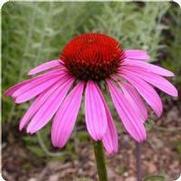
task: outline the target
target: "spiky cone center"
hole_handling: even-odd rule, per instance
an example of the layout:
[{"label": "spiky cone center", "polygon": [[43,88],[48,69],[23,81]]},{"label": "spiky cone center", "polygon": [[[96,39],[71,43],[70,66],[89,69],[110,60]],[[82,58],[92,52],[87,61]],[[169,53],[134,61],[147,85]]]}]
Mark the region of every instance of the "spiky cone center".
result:
[{"label": "spiky cone center", "polygon": [[86,33],[88,34],[83,34],[76,37],[69,41],[65,46],[60,56],[60,59],[64,61],[65,65],[72,75],[73,74],[77,79],[84,80],[94,80],[98,81],[103,80],[110,77],[113,74],[117,72],[121,61],[124,59],[124,52],[119,42],[112,38],[108,36],[103,34],[93,33]]}]

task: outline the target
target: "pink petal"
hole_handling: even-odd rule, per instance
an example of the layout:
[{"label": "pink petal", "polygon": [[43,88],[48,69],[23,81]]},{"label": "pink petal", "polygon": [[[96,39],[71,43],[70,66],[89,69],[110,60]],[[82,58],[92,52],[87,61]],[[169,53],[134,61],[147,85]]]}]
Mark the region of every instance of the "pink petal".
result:
[{"label": "pink petal", "polygon": [[32,80],[25,80],[7,89],[4,94],[7,96],[11,96],[14,92],[24,85],[30,82]]},{"label": "pink petal", "polygon": [[19,129],[22,130],[29,122],[32,117],[41,107],[44,103],[55,90],[63,84],[61,83],[65,83],[63,82],[67,80],[61,79],[63,80],[59,81],[53,86],[48,90],[39,95],[32,104],[28,110],[24,115],[20,121]]},{"label": "pink petal", "polygon": [[107,129],[107,117],[106,112],[103,101],[102,100],[100,92],[101,92],[97,84],[92,81],[88,81],[85,92],[85,113],[86,123],[87,129],[92,138],[96,141],[102,139]]},{"label": "pink petal", "polygon": [[170,71],[161,67],[160,67],[156,65],[151,64],[146,62],[134,60],[130,60],[126,59],[125,60],[122,64],[123,65],[126,67],[130,67],[128,66],[135,68],[140,68],[144,71],[146,72],[150,72],[160,75],[170,77],[175,75]]},{"label": "pink petal", "polygon": [[172,96],[176,96],[177,98],[178,94],[177,89],[167,80],[164,78],[160,76],[150,72],[145,72],[137,68],[126,68],[121,72],[124,72],[128,74],[130,74],[134,76],[137,76],[146,81],[154,86],[158,88],[164,92]]},{"label": "pink petal", "polygon": [[58,81],[62,78],[57,77],[49,80],[46,80],[48,81],[41,83],[43,84],[38,85],[35,87],[34,87],[26,92],[21,94],[20,96],[16,97],[15,102],[19,104],[30,100],[41,93],[48,88],[52,86]]},{"label": "pink petal", "polygon": [[151,86],[143,80],[138,77],[134,76],[131,76],[133,75],[126,73],[128,74],[120,74],[120,76],[125,78],[128,81],[136,88],[139,93],[145,100],[150,106],[158,116],[160,116],[162,112],[163,109],[161,100],[159,96],[152,86]]},{"label": "pink petal", "polygon": [[114,123],[113,120],[111,113],[106,103],[104,98],[101,93],[101,96],[104,103],[105,108],[107,117],[107,124],[108,124],[106,132],[104,136],[103,137],[102,141],[107,153],[109,154],[113,154],[117,152],[118,150],[118,136],[116,128]]},{"label": "pink petal", "polygon": [[142,99],[135,88],[131,85],[125,82],[120,85],[123,92],[125,96],[134,110],[138,113],[140,117],[143,122],[147,120],[148,116],[147,110],[144,103]]},{"label": "pink petal", "polygon": [[125,51],[125,57],[129,59],[134,59],[146,61],[149,61],[150,57],[147,52],[143,50],[132,49],[128,49],[126,50]]},{"label": "pink petal", "polygon": [[27,132],[32,134],[38,131],[39,130],[48,123],[48,122],[53,116],[57,111],[59,107],[62,103],[74,80],[72,78],[68,80],[61,86],[55,91],[52,94],[44,103],[41,107],[36,113],[32,119],[30,123],[27,128]]},{"label": "pink petal", "polygon": [[41,64],[36,67],[28,72],[28,75],[35,75],[36,74],[47,70],[53,68],[60,66],[61,67],[62,66],[62,62],[59,60],[51,60],[51,61]]},{"label": "pink petal", "polygon": [[37,110],[43,103],[43,100],[41,103],[42,96],[43,98],[46,92],[44,93],[43,93],[35,99],[35,100],[27,111],[24,115],[20,121],[19,128],[20,131],[28,124],[31,118]]},{"label": "pink petal", "polygon": [[107,81],[108,85],[112,100],[117,111],[122,121],[125,128],[128,132],[136,141],[140,142],[146,139],[146,133],[143,122],[140,119],[135,112],[131,107],[129,103],[126,99],[123,93],[119,90],[117,86],[114,85],[111,81]]},{"label": "pink petal", "polygon": [[66,98],[56,114],[55,118],[54,118],[52,127],[51,136],[52,142],[55,147],[59,147],[62,148],[66,143],[71,135],[72,131],[74,127],[77,116],[80,108],[82,96],[84,85],[84,83],[78,83]]},{"label": "pink petal", "polygon": [[108,117],[108,127],[104,136],[103,137],[102,141],[107,153],[110,155],[114,154],[118,152],[118,136],[116,128],[114,123],[112,119],[113,118]]},{"label": "pink petal", "polygon": [[[43,80],[47,78],[48,78],[53,75],[54,76],[61,74],[65,74],[65,71],[59,70],[53,70],[48,72],[33,78],[26,80],[23,81],[9,88],[5,91],[5,95],[8,96],[9,96],[17,97],[15,96],[14,95],[14,93],[16,94],[15,95],[18,93],[15,93],[16,92],[18,91],[19,93],[21,89],[22,90],[26,90],[24,91],[29,90],[29,85],[32,86],[31,82],[32,83],[35,83],[36,81]],[[21,91],[20,95],[23,92]],[[28,89],[27,87],[28,85]]]},{"label": "pink petal", "polygon": [[16,97],[20,96],[25,93],[31,89],[36,87],[42,84],[47,82],[47,81],[55,78],[60,77],[65,75],[65,72],[59,71],[55,71],[57,72],[50,73],[44,74],[46,75],[40,76],[29,80],[31,80],[31,81],[25,84],[15,91],[12,95],[12,97],[16,98]]}]

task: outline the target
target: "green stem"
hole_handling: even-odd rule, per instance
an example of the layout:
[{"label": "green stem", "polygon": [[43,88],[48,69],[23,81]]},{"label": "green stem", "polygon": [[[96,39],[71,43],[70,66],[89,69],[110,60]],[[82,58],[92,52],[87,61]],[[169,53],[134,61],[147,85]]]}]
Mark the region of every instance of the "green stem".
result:
[{"label": "green stem", "polygon": [[94,142],[94,150],[97,166],[98,175],[99,177],[99,181],[106,181],[108,180],[107,177],[106,165],[105,164],[104,151],[102,145],[102,144],[99,140],[98,142]]}]

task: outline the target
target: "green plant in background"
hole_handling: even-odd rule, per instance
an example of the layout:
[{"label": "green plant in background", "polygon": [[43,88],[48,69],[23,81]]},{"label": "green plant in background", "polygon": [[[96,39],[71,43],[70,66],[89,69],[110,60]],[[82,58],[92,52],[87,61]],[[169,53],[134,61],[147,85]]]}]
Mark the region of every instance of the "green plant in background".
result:
[{"label": "green plant in background", "polygon": [[[146,49],[152,55],[152,59],[155,61],[159,50],[164,47],[164,41],[161,45],[162,35],[162,30],[169,27],[163,25],[161,18],[168,12],[170,5],[169,3],[140,3],[106,2],[93,3],[89,2],[80,3],[70,2],[49,2],[43,3],[39,2],[35,3],[10,2],[5,4],[2,10],[2,60],[3,90],[25,78],[27,71],[44,60],[45,61],[58,57],[60,51],[67,41],[77,34],[92,31],[105,33],[118,39],[123,44],[124,48],[129,48],[127,47]],[[3,98],[3,122],[4,126],[9,120],[13,124],[17,125],[17,122],[22,115],[28,105],[24,104],[18,112],[15,106],[8,98]],[[24,137],[24,141],[28,148],[29,149],[38,156],[43,156],[47,155],[47,150],[42,151],[37,142],[43,147],[48,148],[50,147],[50,143],[46,142],[44,146],[42,146],[42,141],[40,137]],[[176,40],[173,44],[173,53],[171,53],[176,61],[178,51],[177,46],[178,46],[179,32],[178,32]],[[48,128],[41,133],[43,138],[47,138],[48,134]],[[79,135],[80,139],[87,139],[87,135],[80,132]],[[70,145],[69,151],[73,152],[72,145]],[[179,23],[177,17],[175,17],[175,23]],[[171,16],[175,16],[175,12]],[[178,27],[174,27],[179,31]],[[173,69],[177,69],[176,65]],[[74,144],[74,140],[70,144]],[[175,29],[172,30],[174,33]]]},{"label": "green plant in background", "polygon": [[96,21],[91,21],[94,28],[94,31],[103,32],[112,36],[120,40],[125,48],[129,48],[130,47],[135,48],[139,48],[147,50],[151,55],[153,60],[155,60],[157,56],[158,50],[164,46],[160,44],[161,37],[161,33],[163,29],[168,28],[162,24],[161,20],[162,18],[169,8],[169,3],[147,3],[143,4],[129,3],[106,3],[102,5],[104,10],[102,14],[96,17]]},{"label": "green plant in background", "polygon": [[[169,68],[171,70],[176,73],[176,77],[175,81],[179,88],[180,86],[181,88],[181,59],[180,61],[181,53],[181,35],[180,37],[181,31],[181,20],[180,22],[181,16],[181,12],[179,8],[177,7],[173,7],[175,8],[169,9],[168,14],[168,16],[171,18],[167,22],[170,28],[170,34],[165,37],[164,41],[166,42],[167,46],[165,49],[166,53],[168,54],[167,59],[161,62],[162,65]],[[173,38],[173,41],[169,41],[169,35],[172,40]]]}]

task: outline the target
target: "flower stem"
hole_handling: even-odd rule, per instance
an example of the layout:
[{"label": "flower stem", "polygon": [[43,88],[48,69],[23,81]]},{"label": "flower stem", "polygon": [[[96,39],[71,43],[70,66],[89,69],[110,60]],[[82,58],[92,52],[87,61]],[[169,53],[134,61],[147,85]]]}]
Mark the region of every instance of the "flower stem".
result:
[{"label": "flower stem", "polygon": [[99,178],[99,181],[105,181],[109,180],[107,178],[107,174],[105,162],[104,153],[103,149],[102,144],[99,140],[98,142],[95,142],[93,143],[94,147],[94,151],[97,165],[97,169]]},{"label": "flower stem", "polygon": [[141,144],[136,142],[136,167],[137,177],[137,181],[141,181],[142,180],[141,165]]}]

